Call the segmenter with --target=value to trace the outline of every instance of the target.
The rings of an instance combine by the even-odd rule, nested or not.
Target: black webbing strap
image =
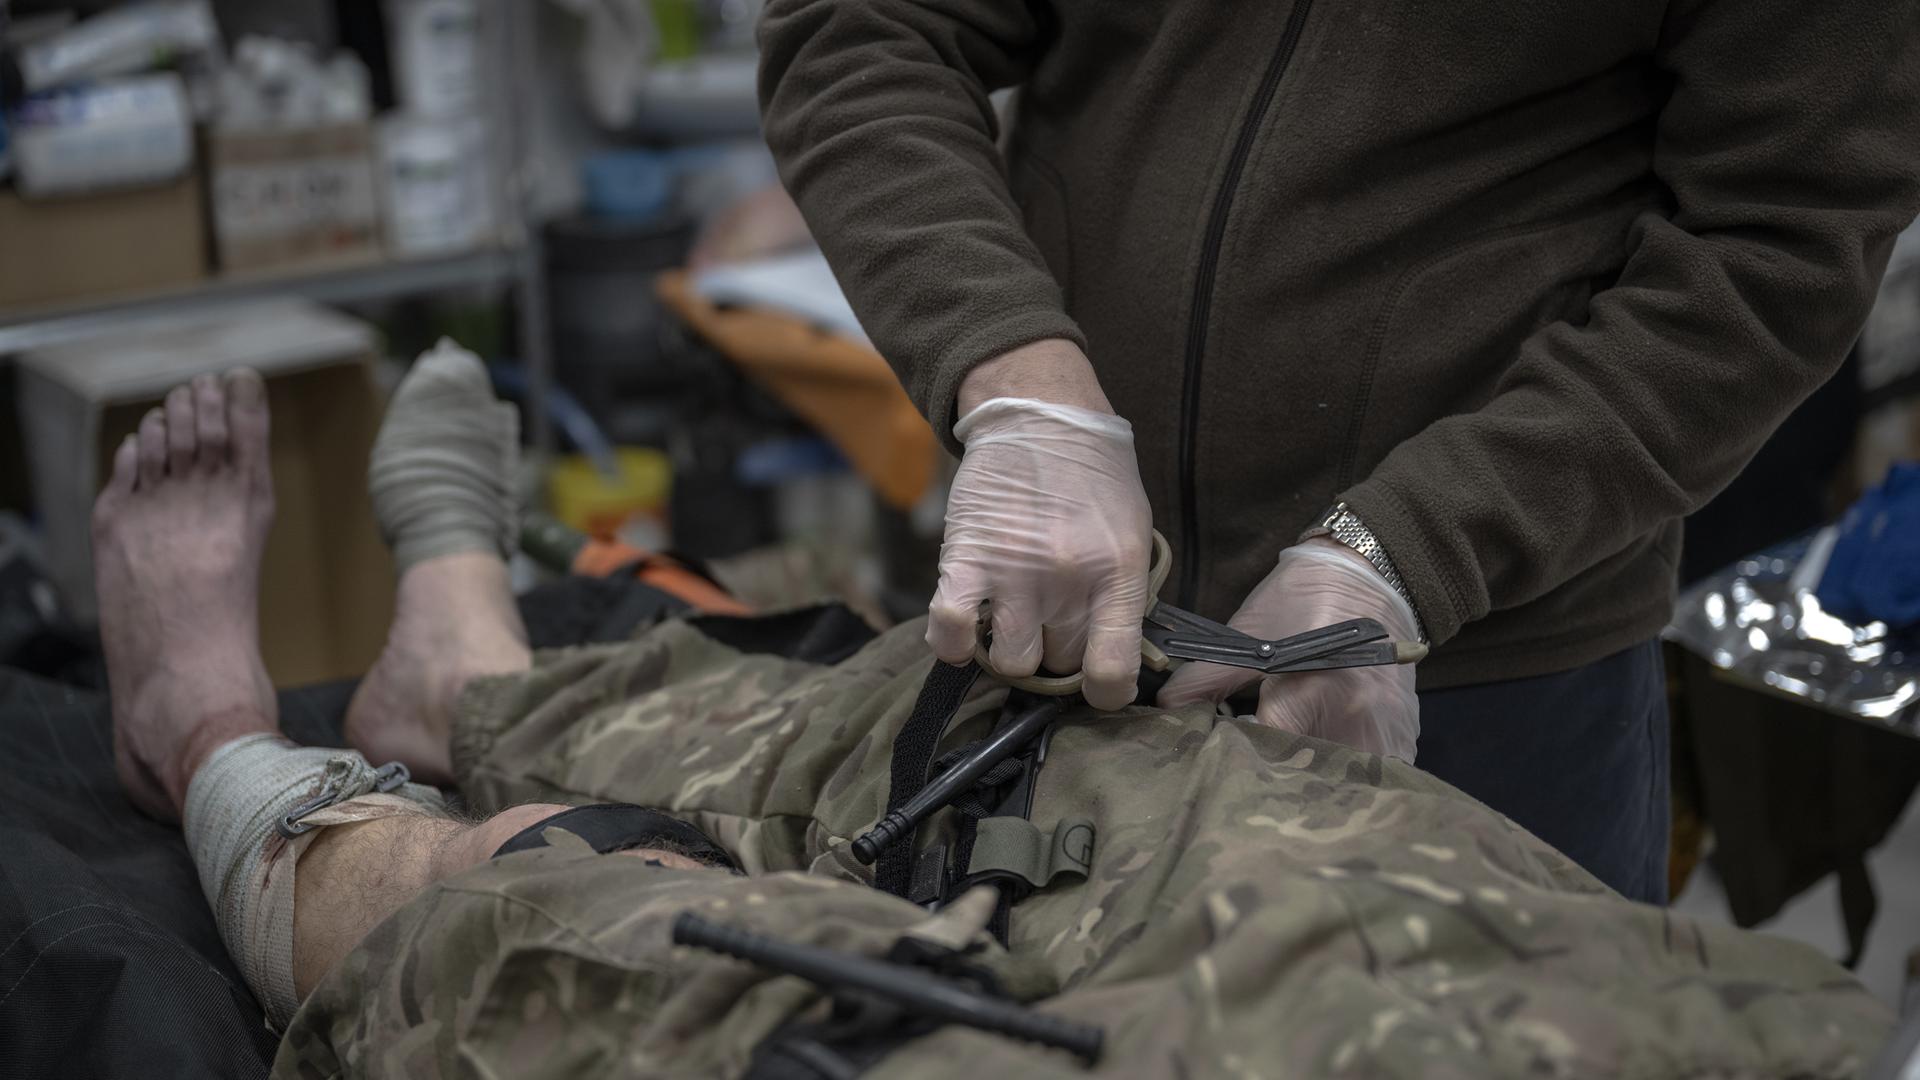
[[[964,890],[962,874],[971,861],[979,822],[984,815],[970,812],[972,808],[962,807],[962,815],[954,847],[953,864],[961,869],[958,873],[949,875],[947,893],[942,899],[950,903]],[[1008,879],[994,882],[998,896],[994,912],[984,929],[1004,947],[1012,947],[1009,939],[1011,907],[1016,898],[1016,884]],[[973,807],[984,809],[975,799]]]
[[[952,902],[967,886],[965,876],[972,861],[980,820],[1010,810],[1004,804],[1008,786],[1022,780],[1031,780],[1032,772],[1039,768],[1037,748],[1030,745],[1022,754],[1002,761],[978,779],[974,786],[951,804],[958,813],[949,869],[947,848],[937,849],[942,858],[938,874],[940,888],[936,898],[943,902]],[[993,882],[999,895],[995,910],[985,929],[1003,945],[1009,947],[1011,904],[1025,895],[1025,883],[1009,879]],[[972,754],[979,746],[978,741],[950,752],[929,767],[929,782]],[[1008,723],[1032,704],[1031,696],[1016,690],[1011,693],[1000,722]],[[913,901],[926,890],[929,877],[925,865],[916,867]],[[1024,818],[1028,812],[1025,799],[1018,800],[1022,805],[1015,812]],[[1030,786],[1024,793],[1030,799]]]
[[[971,862],[979,821],[994,812],[986,798],[987,794],[1019,778],[1032,763],[1022,758],[1013,758],[1002,762],[980,779],[976,787],[953,805],[961,814],[952,855],[953,864],[962,875]],[[1009,946],[1010,911],[1014,896],[1009,883],[999,883],[999,898],[986,930],[1004,946]],[[957,897],[950,877],[948,893],[942,900],[951,901]]]
[[[987,794],[1021,777],[1027,770],[1039,767],[1029,755],[1004,761],[983,776],[974,790],[955,803],[961,817],[954,845],[953,865],[958,868],[949,883],[947,902],[957,898],[961,878],[971,863],[980,820],[995,812],[985,799]],[[985,928],[1002,946],[1009,947],[1011,905],[1017,899],[1015,883],[1008,881],[996,882],[999,897],[994,913]]]
[[[970,662],[962,668],[936,661],[921,689],[909,718],[894,739],[887,811],[897,810],[925,786],[928,772],[940,738],[980,673],[979,664]],[[875,887],[896,896],[907,897],[912,885],[914,845],[909,837],[884,849],[875,863]]]

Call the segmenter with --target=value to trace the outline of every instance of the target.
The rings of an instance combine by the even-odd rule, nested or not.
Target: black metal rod
[[[865,991],[921,1015],[1068,1051],[1089,1064],[1096,1063],[1100,1055],[1105,1032],[1097,1027],[1042,1013],[1017,1004],[986,997],[950,980],[907,967],[865,957],[780,940],[741,929],[713,923],[692,912],[682,912],[673,923],[672,941],[732,956],[827,987]]]
[[[977,780],[996,765],[1017,753],[1051,723],[1059,708],[1058,699],[1048,699],[1036,704],[1012,723],[987,739],[973,754],[957,763],[896,810],[890,811],[871,830],[852,841],[852,852],[863,865],[871,865],[884,849],[911,836],[920,823],[973,787]]]

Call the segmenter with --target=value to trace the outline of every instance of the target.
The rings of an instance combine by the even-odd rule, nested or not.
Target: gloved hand
[[[973,656],[979,602],[992,600],[990,665],[1003,675],[1032,675],[1042,663],[1057,673],[1085,672],[1084,698],[1097,708],[1110,709],[1130,704],[1136,693],[1142,620],[1146,607],[1151,515],[1136,463],[1131,425],[1111,413],[1029,399],[997,397],[966,412],[953,431],[966,448],[949,496],[937,587],[926,638],[942,661],[959,664]]]
[[[1266,640],[1284,637],[1355,618],[1368,617],[1379,621],[1396,640],[1418,641],[1418,630],[1412,609],[1361,555],[1332,540],[1317,538],[1283,550],[1274,569],[1252,590],[1228,625]],[[1413,664],[1266,675],[1255,718],[1263,724],[1413,761],[1420,725]],[[1157,697],[1160,706],[1171,707],[1201,701],[1219,702],[1261,675],[1257,672],[1207,663],[1188,663],[1176,671]]]

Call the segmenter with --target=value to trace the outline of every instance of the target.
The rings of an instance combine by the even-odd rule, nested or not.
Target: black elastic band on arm
[[[682,853],[698,862],[739,872],[740,868],[732,856],[703,832],[687,822],[660,811],[629,804],[596,804],[568,809],[533,824],[507,840],[494,852],[493,857],[549,846],[543,834],[548,827],[559,827],[582,838],[596,851],[603,854],[643,847],[662,847]]]

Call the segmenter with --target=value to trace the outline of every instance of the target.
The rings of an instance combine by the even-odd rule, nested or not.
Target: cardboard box
[[[321,264],[350,264],[378,259],[380,252],[380,218],[371,156],[372,132],[367,124],[353,124],[287,131],[211,132],[207,139],[214,243],[217,263],[223,272]]]
[[[28,200],[8,191],[0,191],[0,310],[32,308],[188,287],[206,275],[205,230],[199,178],[193,174],[162,186],[65,198]]]
[[[110,469],[112,451],[169,389],[199,374],[250,365],[266,377],[273,416],[271,452],[278,515],[265,553],[260,594],[261,645],[270,675],[280,687],[362,675],[379,653],[390,620],[394,580],[390,559],[378,536],[365,488],[366,461],[383,407],[371,373],[378,338],[360,320],[302,301],[267,301],[226,307],[215,313],[120,324],[98,336],[21,355],[19,407],[36,496],[46,531],[53,579],[78,615],[96,614],[89,539],[92,501]]]

